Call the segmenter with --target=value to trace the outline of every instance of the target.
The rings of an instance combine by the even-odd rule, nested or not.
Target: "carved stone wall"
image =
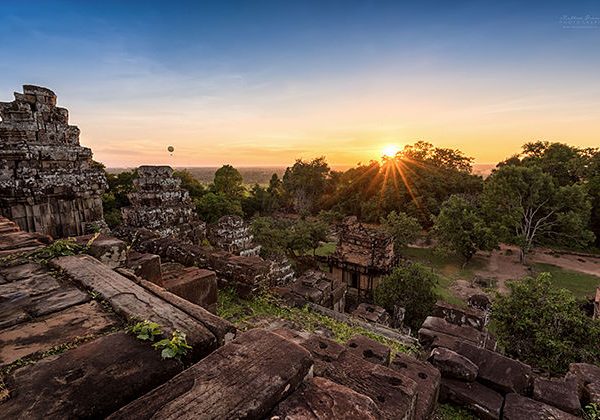
[[[123,221],[124,225],[131,228],[144,228],[155,232],[162,237],[175,236],[180,240],[197,244],[205,238],[206,226],[196,215],[192,201],[187,191],[181,188],[181,181],[173,176],[173,169],[168,166],[142,166],[137,169],[138,178],[134,180],[134,191],[128,195],[132,206],[122,209]]]
[[[51,90],[41,87],[25,85],[22,93],[16,93],[14,102],[0,102],[0,207],[2,214],[17,223],[22,230],[47,234],[55,238],[85,234],[95,226],[101,228],[106,227],[103,217],[101,195],[107,187],[105,173],[93,163],[91,149],[79,146],[79,128],[68,124],[68,110],[56,106],[57,97]]]

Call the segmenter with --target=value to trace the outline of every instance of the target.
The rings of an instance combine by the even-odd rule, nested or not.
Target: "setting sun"
[[[384,157],[394,157],[400,150],[399,146],[398,146],[394,144],[389,144],[391,145],[387,145],[382,149],[382,153]]]

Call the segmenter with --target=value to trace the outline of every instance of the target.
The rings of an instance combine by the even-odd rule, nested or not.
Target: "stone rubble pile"
[[[168,166],[140,166],[137,170],[138,177],[134,180],[134,191],[127,195],[132,205],[122,209],[123,224],[129,228],[144,228],[149,229],[162,237],[176,237],[183,242],[198,244],[202,242],[206,234],[206,224],[197,217],[193,204],[188,192],[180,187],[181,180],[173,176],[173,170]]]
[[[92,230],[107,228],[103,216],[101,196],[107,187],[104,171],[93,162],[91,149],[79,145],[80,129],[70,124],[68,110],[56,106],[57,97],[51,90],[41,87],[25,85],[22,93],[16,93],[14,102],[0,102],[0,207],[2,214],[18,224],[21,229],[30,232],[37,232],[57,238],[84,234]]]
[[[572,419],[581,414],[582,407],[594,400],[594,389],[600,381],[600,367],[584,364],[572,364],[565,378],[550,379],[536,376],[530,366],[495,352],[495,341],[486,330],[488,315],[483,311],[473,308],[462,308],[438,301],[433,315],[427,318],[419,331],[419,340],[424,347],[430,349],[429,361],[441,372],[440,402],[448,402],[467,407],[482,419]]]
[[[250,232],[250,228],[240,216],[223,216],[214,224],[209,226],[207,235],[209,240],[212,245],[218,248],[240,256],[258,256],[262,247],[253,243],[253,236]]]

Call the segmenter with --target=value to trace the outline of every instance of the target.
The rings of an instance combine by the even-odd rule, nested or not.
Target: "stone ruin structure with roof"
[[[363,297],[368,297],[377,286],[383,276],[389,274],[398,261],[394,246],[393,238],[379,228],[366,225],[359,223],[355,217],[347,217],[340,226],[339,233],[339,240],[335,251],[329,258],[329,264],[331,272],[335,278],[347,284],[349,293]]]
[[[582,405],[591,402],[600,403],[600,367],[583,363],[572,363],[564,378],[552,379],[536,374],[530,366],[496,352],[495,341],[486,328],[487,314],[478,308],[460,308],[440,301],[419,330],[419,342],[379,323],[380,319],[359,320],[308,301],[307,309],[386,338],[386,343],[412,349],[412,353],[392,352],[388,346],[363,335],[356,335],[341,343],[328,338],[326,329],[308,332],[286,320],[243,332],[210,311],[210,299],[196,292],[214,290],[215,276],[208,270],[201,274],[193,271],[202,259],[224,260],[219,269],[241,275],[249,259],[221,251],[199,257],[200,246],[140,230],[141,243],[150,243],[179,263],[161,263],[159,255],[131,251],[126,243],[106,234],[75,238],[84,246],[79,254],[59,256],[48,244],[52,238],[22,231],[14,221],[0,216],[0,418],[53,418],[164,419],[170,418],[257,419],[392,419],[419,420],[432,418],[438,400],[464,406],[483,419],[577,419]],[[174,332],[184,333],[191,348],[179,359],[163,359],[152,343],[137,338],[128,327],[140,320],[150,320],[160,324],[159,338],[170,338]],[[301,284],[312,290],[296,294],[323,303],[327,282],[317,275],[307,275]],[[187,279],[196,276],[207,279],[190,290]]]
[[[149,229],[163,237],[173,236],[183,241],[199,244],[205,238],[206,230],[206,224],[199,219],[195,212],[194,206],[188,192],[180,187],[181,180],[173,176],[173,169],[168,166],[140,166],[137,170],[137,176],[134,180],[134,191],[128,194],[131,206],[122,209],[123,223],[128,227]]]
[[[68,109],[56,107],[57,97],[50,89],[25,84],[22,93],[16,93],[14,102],[0,102],[0,201],[2,214],[15,222],[25,231],[42,233],[57,237],[83,234],[93,229],[106,227],[103,217],[101,195],[107,187],[104,172],[93,163],[91,149],[79,145],[80,130],[69,123]]]

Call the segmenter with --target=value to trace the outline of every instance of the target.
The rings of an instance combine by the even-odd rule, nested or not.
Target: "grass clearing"
[[[438,404],[432,418],[435,420],[475,420],[479,417],[474,416],[471,412],[464,408],[449,404]]]
[[[324,243],[316,249],[315,254],[315,255],[320,256],[327,256],[331,255],[335,251],[337,244],[336,242],[327,242],[325,243]]]
[[[578,298],[585,298],[593,295],[597,287],[600,286],[600,276],[596,276],[564,269],[550,264],[536,263],[533,266],[536,273],[547,272],[552,275],[552,282],[555,287],[569,290]]]
[[[286,306],[273,296],[266,294],[246,300],[239,298],[232,289],[218,290],[218,315],[235,324],[239,329],[244,330],[252,328],[257,320],[267,318],[275,318],[287,320],[302,329],[313,333],[318,330],[326,329],[332,333],[332,339],[340,343],[344,344],[355,335],[363,335],[373,339],[389,347],[393,355],[399,352],[404,353],[415,353],[416,349],[365,329],[359,326],[341,322],[313,311],[307,307],[301,308],[294,308]]]
[[[401,251],[401,255],[415,262],[419,262],[433,269],[435,273],[439,275],[440,281],[436,289],[436,291],[442,300],[455,305],[462,306],[466,305],[464,301],[458,297],[454,295],[450,289],[455,280],[462,279],[469,281],[474,278],[476,270],[485,266],[485,261],[474,257],[465,268],[462,266],[463,262],[459,257],[453,256],[443,255],[431,248],[406,248]]]

